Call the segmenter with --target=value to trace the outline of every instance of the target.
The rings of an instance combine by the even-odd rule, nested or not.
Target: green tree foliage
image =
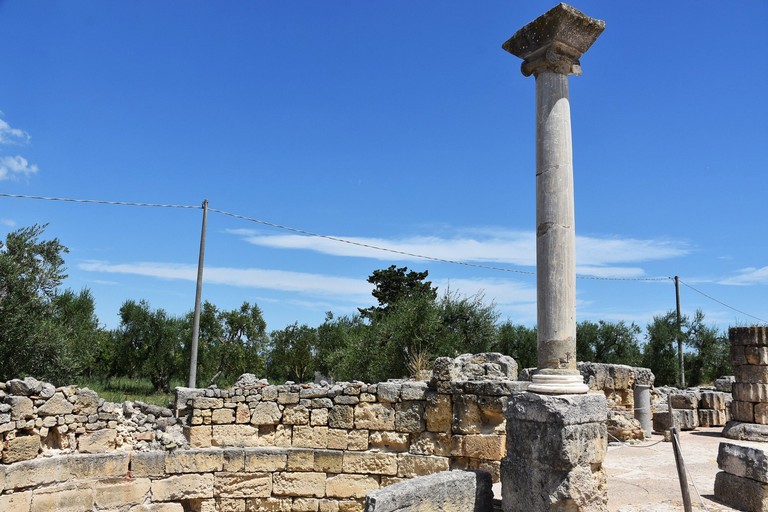
[[[360,365],[358,359],[366,359],[364,347],[368,325],[360,315],[335,317],[332,312],[327,312],[325,320],[317,329],[318,341],[316,353],[316,368],[322,375],[331,376],[337,379],[349,381],[358,378]]]
[[[53,316],[53,303],[56,290],[65,278],[63,254],[69,250],[57,240],[39,240],[46,226],[34,225],[8,233],[5,242],[0,241],[0,362],[0,382],[16,377],[31,376],[60,383],[72,377],[74,372],[65,348],[61,346]]]
[[[506,321],[498,327],[497,341],[494,347],[495,351],[511,356],[517,361],[520,369],[537,367],[537,333],[536,328],[532,328]]]
[[[128,300],[121,306],[119,314],[121,319],[120,325],[114,334],[114,341],[117,345],[116,357],[113,363],[113,374],[132,377],[141,377],[149,379],[155,391],[170,392],[171,378],[185,375],[186,362],[183,357],[184,348],[189,332],[189,325],[186,319],[170,316],[162,309],[151,310],[149,302]]]
[[[499,315],[493,302],[486,303],[481,293],[471,296],[462,296],[448,289],[440,298],[437,304],[439,314],[440,326],[432,351],[437,354],[449,356],[457,356],[463,353],[479,353],[491,351],[496,343],[497,335],[497,323]]]
[[[654,316],[652,322],[646,327],[646,342],[643,349],[643,366],[651,369],[655,376],[655,385],[676,385],[678,378],[678,364],[676,347],[674,342],[677,329],[676,316],[674,310],[662,315]]]
[[[725,375],[733,375],[730,356],[730,343],[727,336],[715,327],[704,325],[704,313],[698,309],[691,320],[686,319],[684,341],[686,345],[694,353],[688,353],[685,358],[686,384],[690,386],[695,386],[713,383],[715,379]]]
[[[428,271],[419,272],[413,271],[408,271],[407,267],[398,267],[392,265],[386,269],[375,270],[366,280],[375,286],[372,294],[378,301],[378,306],[363,309],[359,308],[360,313],[364,318],[375,320],[388,312],[390,307],[401,300],[411,297],[425,297],[434,301],[437,295],[437,290],[430,281],[424,281],[428,275]]]
[[[268,342],[266,331],[266,325],[259,307],[246,301],[237,309],[226,311],[219,310],[216,306],[206,301],[202,304],[198,353],[198,375],[201,383],[211,383],[215,382],[233,384],[238,377],[244,373],[252,373],[258,375],[264,375],[266,371],[265,354]],[[192,318],[191,313],[188,320],[191,326]],[[186,360],[189,356],[187,351]]]
[[[316,347],[318,343],[318,336],[317,329],[295,323],[281,330],[273,331],[270,336],[272,346],[267,363],[267,372],[269,377],[276,381],[290,380],[296,382],[306,382],[312,379],[316,367],[315,360]]]
[[[577,324],[577,360],[581,361],[638,366],[642,363],[642,356],[638,337],[642,330],[636,324],[632,323],[628,325],[624,322],[607,322],[602,320],[597,322],[584,321]]]

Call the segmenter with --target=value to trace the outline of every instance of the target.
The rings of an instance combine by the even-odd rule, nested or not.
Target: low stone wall
[[[653,416],[653,425],[654,431],[662,433],[672,427],[669,415],[669,405],[671,405],[676,427],[680,430],[694,430],[699,427],[713,427],[724,426],[730,419],[730,404],[732,399],[730,394],[709,389],[690,388],[686,390],[673,389],[667,394],[666,399],[657,409]]]

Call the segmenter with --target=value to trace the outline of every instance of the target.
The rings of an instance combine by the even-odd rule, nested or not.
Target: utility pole
[[[684,366],[683,343],[681,332],[681,313],[680,298],[679,277],[674,275],[674,277],[676,296],[676,329],[675,338],[677,342],[679,365],[679,382],[681,390],[685,388],[685,375]]]
[[[188,387],[192,388],[196,388],[196,377],[200,316],[201,310],[201,298],[203,274],[205,245],[208,205],[207,199],[202,202],[203,213],[197,276],[195,301],[193,323],[191,346],[190,365]]]

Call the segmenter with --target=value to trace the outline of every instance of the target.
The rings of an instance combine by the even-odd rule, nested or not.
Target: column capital
[[[585,15],[576,9],[564,3],[560,3],[516,32],[513,36],[502,45],[503,49],[514,55],[523,59],[521,72],[526,76],[548,70],[567,75],[581,73],[579,58],[588,50],[605,28],[605,22]]]

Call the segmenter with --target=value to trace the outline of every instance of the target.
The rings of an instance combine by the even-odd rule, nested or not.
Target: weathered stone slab
[[[720,469],[732,475],[748,478],[763,483],[768,483],[768,447],[749,446],[745,446],[727,442],[720,442],[717,460]]]
[[[492,510],[493,494],[490,475],[484,472],[448,471],[400,482],[369,493],[365,501],[365,512],[413,512],[439,510],[447,512],[482,512]]]
[[[147,478],[141,478],[129,480],[124,479],[116,479],[102,480],[95,484],[93,492],[95,504],[98,509],[118,509],[122,507],[139,505],[144,503],[150,492],[151,488],[151,481]]]
[[[668,396],[668,400],[673,409],[677,409],[688,410],[697,409],[699,400],[698,393],[693,391],[682,391],[680,392],[673,393]]]
[[[371,449],[398,452],[407,451],[410,443],[410,437],[408,433],[402,432],[378,431],[370,432],[370,436],[369,440]]]
[[[730,341],[732,345],[739,345],[748,346],[752,345],[757,346],[768,346],[768,327],[762,326],[752,326],[748,327],[730,327],[728,333]]]
[[[707,409],[724,410],[726,407],[726,398],[725,393],[717,391],[700,391],[699,409]]]
[[[396,454],[388,453],[364,452],[345,452],[343,458],[343,471],[346,473],[365,474],[384,475],[396,475],[398,471],[398,458]]]
[[[268,473],[220,473],[215,475],[214,487],[215,495],[220,497],[235,498],[270,497],[272,490],[272,475]]]
[[[68,481],[72,476],[69,467],[61,463],[61,458],[45,458],[19,462],[6,467],[6,474],[5,489],[17,489],[17,490]]]
[[[355,427],[359,429],[380,430],[395,430],[395,412],[393,406],[377,403],[361,403],[355,407],[354,411]],[[335,427],[335,425],[331,425],[329,420],[329,425]]]
[[[29,512],[48,512],[52,511],[61,512],[81,512],[85,510],[92,510],[94,502],[93,490],[89,489],[63,489],[51,488],[39,491],[33,494]]]
[[[130,466],[131,475],[135,478],[152,477],[165,476],[165,452],[157,451],[151,451],[149,452],[135,452],[131,453]]]
[[[255,425],[275,425],[279,423],[282,415],[280,410],[275,402],[259,402],[254,408],[251,418],[251,423]]]
[[[38,409],[37,413],[41,416],[52,416],[63,415],[72,413],[74,407],[64,396],[62,392],[57,392],[42,405]]]
[[[768,425],[755,424],[750,422],[729,421],[723,429],[723,436],[729,439],[763,442],[768,442]]]
[[[30,509],[32,494],[31,490],[24,492],[15,492],[11,494],[0,495],[0,510],[7,511],[27,511]]]
[[[398,459],[397,476],[406,478],[410,478],[432,474],[449,470],[450,466],[449,457],[443,457],[409,454],[399,454]]]
[[[725,410],[705,409],[698,409],[699,426],[704,427],[711,427],[724,426],[727,422],[727,414]]]
[[[9,464],[29,460],[36,458],[41,448],[40,437],[34,434],[32,435],[17,437],[6,442],[5,448],[2,452],[2,463]]]
[[[300,496],[304,497],[308,496],[321,497],[325,495],[326,476],[325,473],[313,472],[295,472],[291,473],[285,472],[273,474],[273,490],[272,492],[274,496]]]
[[[170,474],[183,473],[201,473],[221,471],[224,463],[223,451],[219,449],[194,450],[179,450],[168,453],[165,459],[165,465],[166,473]]]
[[[212,498],[214,490],[214,476],[211,474],[184,474],[171,476],[160,480],[152,480],[151,489],[153,501],[175,501],[187,499],[208,498]]]
[[[747,478],[734,475],[722,471],[716,474],[714,485],[714,495],[716,499],[733,507],[740,510],[747,510],[753,512],[768,512],[768,484],[763,483]]]
[[[343,429],[349,429],[354,428],[354,407],[346,405],[335,405],[328,411],[328,426],[332,428]]]
[[[114,450],[116,446],[117,430],[110,428],[106,428],[81,435],[78,439],[78,452],[93,454],[106,452]]]
[[[212,429],[211,446],[228,446],[251,447],[259,446],[259,441],[258,428],[249,424],[232,424],[228,425],[213,425]]]
[[[68,467],[73,479],[109,478],[125,478],[128,474],[131,454],[124,452],[117,453],[85,455],[81,454],[64,456],[59,459],[59,463]]]
[[[302,425],[296,425],[293,430],[293,446],[304,448],[326,448],[328,444],[328,427],[322,426],[315,427]]]
[[[379,488],[378,478],[368,475],[344,474],[339,474],[334,476],[329,477],[326,482],[326,493],[328,497],[341,498],[364,498],[369,492]]]

